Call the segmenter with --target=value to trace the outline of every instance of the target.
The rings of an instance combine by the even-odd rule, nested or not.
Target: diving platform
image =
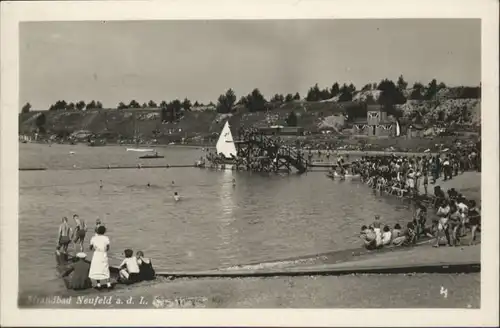
[[[282,144],[271,137],[265,135],[259,131],[246,132],[238,134],[238,139],[234,142],[237,152],[237,157],[240,165],[250,171],[265,172],[292,172],[294,169],[297,173],[301,174],[307,171],[307,163],[306,159],[301,153],[296,151],[290,147]]]

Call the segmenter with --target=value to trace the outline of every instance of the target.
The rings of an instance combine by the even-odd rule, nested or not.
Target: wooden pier
[[[232,164],[243,168],[248,171],[261,172],[286,172],[290,173],[294,168],[300,174],[307,172],[307,162],[301,153],[294,150],[290,147],[281,144],[276,140],[267,136],[260,132],[247,132],[238,134],[238,139],[235,143],[237,155]]]

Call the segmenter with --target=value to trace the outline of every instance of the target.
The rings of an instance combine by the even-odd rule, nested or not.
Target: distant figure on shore
[[[74,238],[73,240],[75,244],[75,247],[78,243],[80,246],[80,251],[83,252],[84,248],[84,241],[86,234],[86,232],[87,228],[84,220],[80,219],[78,215],[74,213],[73,217],[73,221],[74,219],[76,225],[74,234]]]
[[[92,283],[89,277],[90,268],[90,264],[85,261],[86,253],[80,252],[76,254],[77,261],[66,270],[62,275],[67,289],[77,290],[81,290],[88,289],[92,287]],[[66,278],[71,274],[72,272],[72,276],[70,278]]]
[[[106,286],[111,289],[111,284],[109,280],[110,277],[109,264],[107,253],[109,250],[110,245],[110,241],[108,237],[104,235],[106,231],[105,227],[101,225],[97,229],[97,235],[93,236],[90,242],[90,250],[94,251],[90,267],[89,278],[96,281],[96,287],[101,289],[101,281],[106,282]]]
[[[70,242],[71,242],[70,235],[71,237],[71,232],[72,230],[68,223],[68,221],[67,217],[62,217],[62,222],[59,227],[58,233],[57,244],[59,249],[62,249],[63,252],[66,253]]]

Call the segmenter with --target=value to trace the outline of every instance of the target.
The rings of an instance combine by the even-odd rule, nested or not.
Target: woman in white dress
[[[90,243],[90,249],[94,251],[90,267],[89,278],[96,281],[96,287],[101,289],[101,281],[106,282],[107,287],[110,288],[111,284],[109,279],[110,277],[109,265],[107,253],[109,250],[110,245],[110,241],[108,237],[104,235],[106,231],[105,227],[101,225],[97,229],[97,234],[91,238]]]

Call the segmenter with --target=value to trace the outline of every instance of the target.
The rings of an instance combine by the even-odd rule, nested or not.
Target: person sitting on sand
[[[85,259],[87,254],[80,252],[76,254],[76,262],[67,269],[62,275],[64,279],[65,284],[67,289],[77,290],[81,290],[88,289],[92,287],[92,283],[89,277],[90,265]],[[68,279],[66,278],[72,273],[71,278]]]
[[[388,225],[384,226],[382,236],[382,245],[385,246],[390,244],[392,239],[392,234],[390,229]]]
[[[128,284],[132,284],[140,281],[139,275],[140,271],[138,262],[136,257],[133,257],[133,250],[127,248],[124,252],[125,258],[120,265],[120,269],[119,273],[121,282]]]
[[[360,237],[363,241],[365,249],[371,250],[376,248],[376,240],[375,231],[374,233],[373,229],[370,229],[365,225],[364,224],[361,228]]]
[[[150,258],[146,258],[144,257],[144,253],[141,251],[137,251],[136,256],[137,262],[139,266],[139,279],[142,281],[147,281],[154,280],[155,278],[155,271],[153,267],[152,262]]]
[[[416,228],[412,221],[407,223],[406,237],[407,237],[404,243],[406,245],[412,245],[416,243]]]
[[[375,234],[375,244],[376,248],[379,248],[383,246],[382,241],[382,233],[381,229],[375,229],[372,224],[370,227],[370,228]]]
[[[415,227],[412,222],[408,222],[407,227],[403,233],[399,236],[397,237],[393,237],[393,242],[392,240],[393,245],[398,246],[406,246],[414,244],[416,238],[414,237],[416,236]],[[399,224],[397,228],[400,228]]]
[[[403,235],[402,230],[402,229],[399,223],[396,223],[393,229],[391,234],[392,240],[393,240]]]

